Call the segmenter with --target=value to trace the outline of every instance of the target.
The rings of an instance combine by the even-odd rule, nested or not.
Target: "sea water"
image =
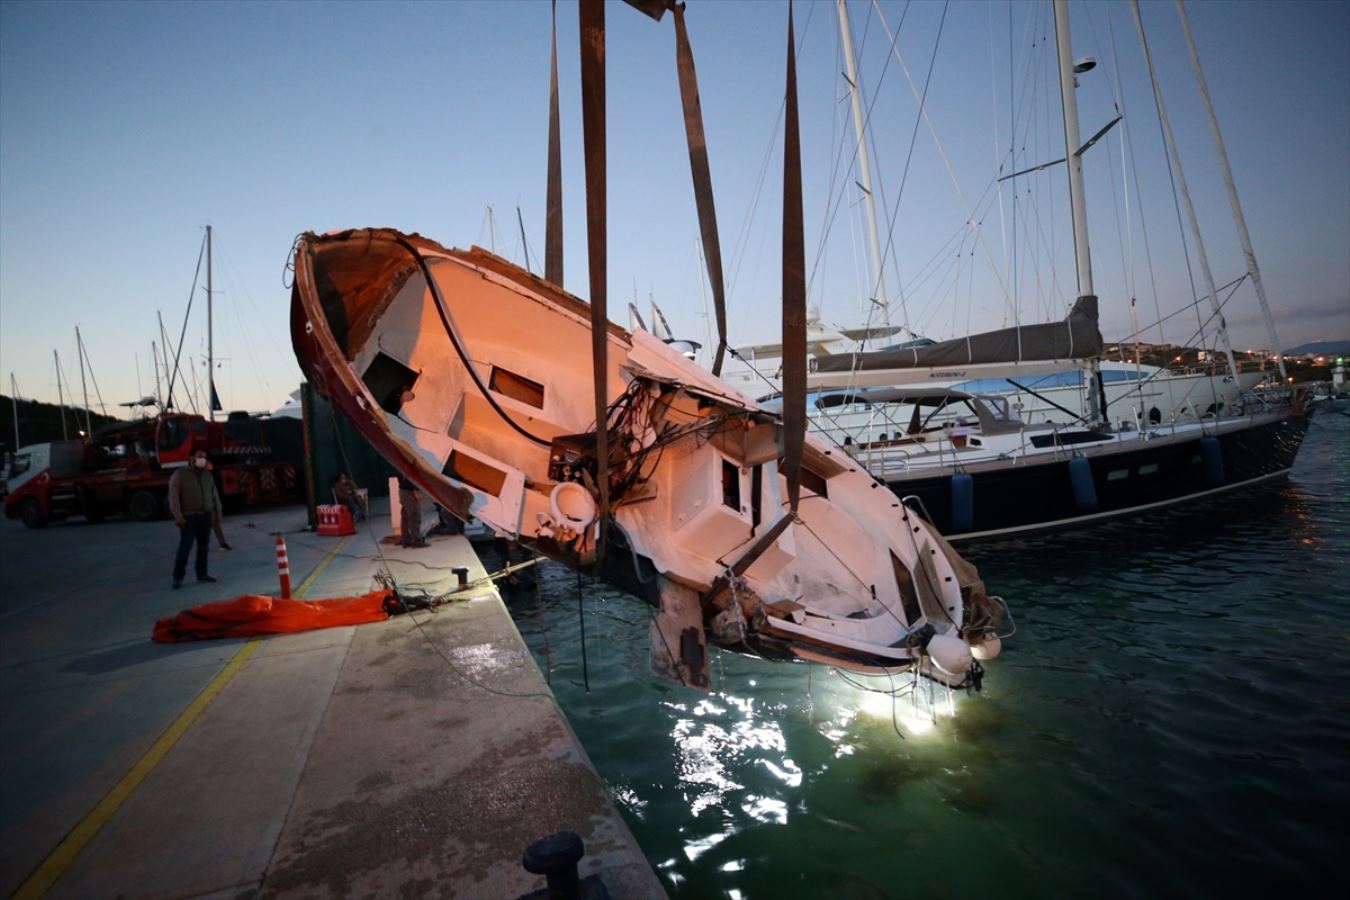
[[[509,600],[516,621],[569,719],[672,898],[1128,897],[1247,895],[1268,887],[1283,896],[1345,896],[1350,861],[1350,418],[1335,413],[1316,417],[1288,481],[1084,531],[964,547],[993,592],[1007,598],[1018,627],[976,695],[920,692],[938,711],[856,688],[826,665],[772,663],[713,651],[713,691],[703,693],[660,682],[648,673],[648,608],[637,600],[550,564],[541,568],[538,590],[518,590]]]

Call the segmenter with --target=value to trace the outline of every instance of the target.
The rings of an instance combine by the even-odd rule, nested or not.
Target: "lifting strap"
[[[795,516],[798,507],[806,422],[805,401],[806,377],[806,333],[803,222],[800,145],[792,4],[789,5],[785,112],[782,274],[784,441],[784,466],[791,512]]]
[[[557,55],[556,0],[553,0],[552,21],[551,65],[547,191],[545,266],[545,279],[559,288],[563,287],[563,234],[559,103]]]
[[[607,416],[607,232],[606,209],[605,32],[604,0],[581,0],[579,7],[580,31],[580,56],[587,215],[587,242],[591,312],[594,401],[596,417],[596,481],[599,493],[598,542],[596,560],[597,569],[603,565],[610,516],[608,463],[609,459]]]
[[[677,66],[695,197],[700,229],[713,297],[718,331],[718,341],[712,368],[713,375],[719,376],[726,348],[726,316],[723,271],[711,176],[694,62],[685,22],[683,3],[675,3],[673,7],[675,25]]]

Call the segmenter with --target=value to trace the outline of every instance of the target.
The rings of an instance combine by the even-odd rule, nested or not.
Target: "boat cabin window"
[[[723,505],[737,511],[741,511],[741,496],[739,468],[730,462],[722,460],[722,479]]]
[[[751,489],[751,500],[752,530],[757,529],[761,522],[761,505],[763,497],[763,464],[753,466]]]
[[[402,396],[405,391],[411,389],[419,377],[418,373],[392,357],[378,351],[363,375],[363,381],[380,407],[386,412],[392,415],[398,415],[402,406]]]
[[[499,367],[492,366],[489,383],[490,390],[542,410],[544,404],[544,385]]]
[[[1044,448],[1052,446],[1063,446],[1113,440],[1113,435],[1092,431],[1077,431],[1033,436],[1030,441],[1037,448]]]
[[[494,496],[499,497],[507,476],[506,472],[458,451],[452,451],[442,471],[447,477]]]
[[[918,595],[914,583],[912,575],[895,553],[891,551],[890,555],[907,625],[913,628],[922,616]]]

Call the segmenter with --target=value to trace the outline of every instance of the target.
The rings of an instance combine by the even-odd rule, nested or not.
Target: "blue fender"
[[[973,531],[974,495],[973,477],[967,473],[956,473],[950,477],[951,523],[952,532],[958,534]]]
[[[1224,484],[1225,478],[1221,446],[1218,438],[1211,436],[1207,436],[1200,439],[1200,448],[1203,466],[1207,483],[1212,486],[1218,486]]]
[[[1069,460],[1068,467],[1076,507],[1079,512],[1086,513],[1095,512],[1098,508],[1098,502],[1090,464],[1086,458],[1079,457]]]

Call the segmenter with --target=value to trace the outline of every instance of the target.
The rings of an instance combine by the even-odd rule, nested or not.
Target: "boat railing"
[[[870,443],[861,448],[863,456],[862,462],[867,470],[875,477],[884,479],[889,475],[907,473],[910,469],[911,451],[903,446],[880,446]]]

